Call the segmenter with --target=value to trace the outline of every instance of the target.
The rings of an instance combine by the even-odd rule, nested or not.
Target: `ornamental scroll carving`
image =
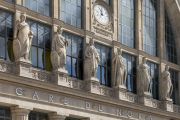
[[[66,40],[65,39],[63,35],[62,34],[63,30],[62,26],[58,26],[57,28],[57,32],[54,35],[54,37],[52,41],[51,52],[51,60],[53,68],[53,70],[58,70],[60,69],[65,70],[66,60],[66,48],[68,45],[68,41]]]
[[[13,43],[13,49],[14,53],[15,61],[19,61],[24,60],[29,62],[29,54],[32,42],[33,36],[33,34],[27,22],[26,21],[26,15],[25,13],[21,13],[20,18],[21,19],[16,21],[15,32],[15,37]]]

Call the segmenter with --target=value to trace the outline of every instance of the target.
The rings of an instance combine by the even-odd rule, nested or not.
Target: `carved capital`
[[[11,110],[12,116],[12,120],[28,120],[28,116],[30,112],[30,110],[28,109],[16,107],[12,107]]]

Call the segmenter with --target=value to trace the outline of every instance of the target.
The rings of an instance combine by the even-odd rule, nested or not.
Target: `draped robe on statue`
[[[98,68],[98,64],[100,60],[99,55],[99,54],[96,49],[93,45],[89,45],[86,49],[85,51],[85,55],[86,69],[88,69],[88,71],[86,71],[87,75],[86,73],[86,78],[96,77],[96,73]]]
[[[113,60],[114,62],[114,83],[113,83],[115,87],[125,86],[124,87],[126,86],[126,79],[127,73],[126,68],[123,61],[123,57],[122,56],[117,54]]]
[[[151,77],[148,70],[149,70],[149,69],[148,65],[144,63],[145,64],[140,64],[138,68],[138,78],[137,78],[139,82],[140,86],[140,88],[139,88],[141,91],[140,90],[141,94],[145,94],[141,92],[146,92],[151,93],[152,91],[152,84]]]

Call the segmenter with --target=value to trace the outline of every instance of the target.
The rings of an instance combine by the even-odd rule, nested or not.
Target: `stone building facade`
[[[180,45],[180,26],[179,22],[180,18],[180,0],[0,0],[0,120],[180,120],[180,53],[179,49]],[[147,95],[142,89],[145,84],[145,77],[136,77],[144,74],[140,72],[139,67],[144,64],[147,68],[147,73],[149,76],[151,89]],[[55,49],[52,44],[56,37],[64,40],[65,47],[61,47],[57,53],[51,54]],[[24,55],[19,52],[29,51],[25,55],[27,59],[20,60]],[[27,26],[26,30],[22,32],[22,26]],[[167,73],[168,77],[163,78],[163,73]],[[26,42],[14,42],[20,40],[26,40]],[[87,61],[88,54],[93,55]],[[29,44],[30,49],[26,48]],[[166,80],[171,83],[165,83]],[[21,31],[23,35],[19,35]],[[60,44],[56,42],[54,45]]]

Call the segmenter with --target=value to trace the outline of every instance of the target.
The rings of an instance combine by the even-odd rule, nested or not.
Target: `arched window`
[[[134,6],[134,0],[120,0],[120,4],[119,5],[120,9],[119,20],[119,38],[121,43],[128,46],[129,47],[134,48],[135,44],[134,33],[134,17],[135,19],[134,14],[135,13]]]
[[[167,56],[167,60],[173,63],[177,64],[177,56],[176,45],[174,36],[172,28],[170,22],[170,20],[169,20],[167,12],[165,12],[165,37],[166,51],[167,55],[165,56]]]
[[[156,9],[157,7],[156,0],[143,0],[143,50],[147,53],[151,55],[156,56],[157,54],[157,44],[156,31],[157,33],[156,28]]]

